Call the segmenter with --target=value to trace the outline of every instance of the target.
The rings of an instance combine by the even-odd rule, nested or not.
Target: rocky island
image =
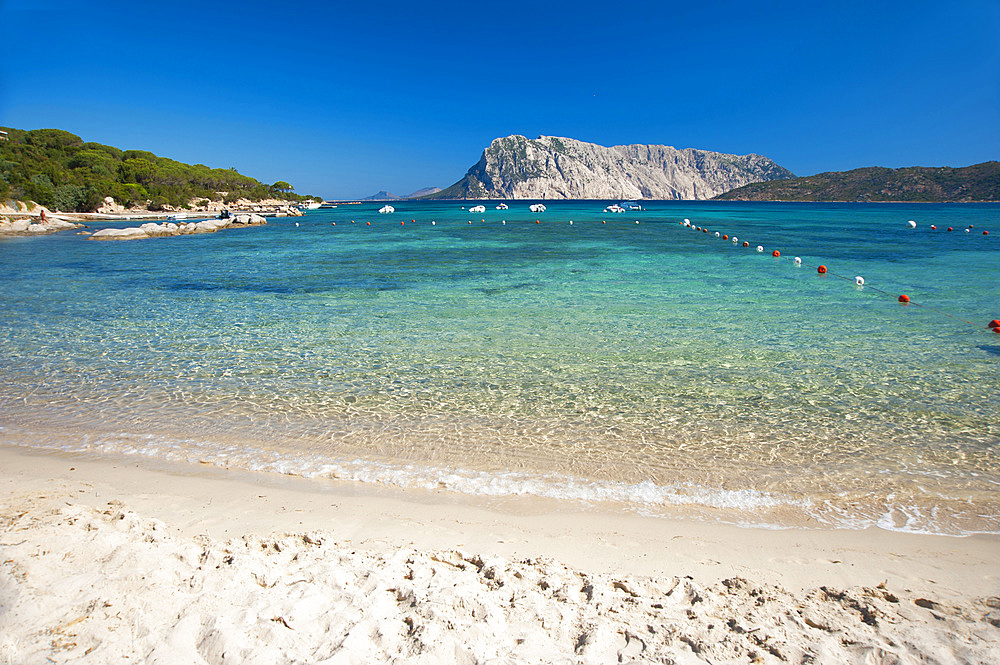
[[[480,159],[461,180],[450,187],[422,198],[445,199],[634,199],[705,200],[745,184],[795,177],[791,172],[765,157],[756,154],[738,155],[693,149],[679,149],[664,145],[626,145],[607,147],[568,138],[545,136],[534,139],[515,135],[493,140]]]

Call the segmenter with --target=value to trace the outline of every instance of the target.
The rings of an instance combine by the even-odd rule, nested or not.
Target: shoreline
[[[1000,647],[1000,569],[998,536],[946,537],[882,531],[771,530],[603,512],[535,498],[474,501],[441,493],[363,487],[344,481],[319,480],[165,463],[47,453],[0,444],[0,539],[7,562],[0,568],[0,602],[11,610],[0,614],[0,641],[0,662],[20,662],[33,629],[55,631],[80,617],[79,603],[55,602],[67,594],[94,594],[85,584],[107,578],[152,575],[148,566],[174,566],[179,552],[202,547],[209,557],[238,547],[265,546],[267,557],[248,550],[240,560],[281,587],[305,574],[289,552],[333,575],[347,574],[356,556],[384,588],[398,590],[425,578],[451,582],[417,589],[415,597],[384,601],[364,595],[350,599],[351,611],[372,616],[387,612],[402,625],[401,642],[367,658],[385,662],[419,642],[418,622],[437,637],[420,647],[441,662],[480,662],[500,647],[512,662],[531,662],[514,637],[564,662],[609,662],[592,654],[630,654],[628,645],[642,636],[644,658],[658,654],[691,662],[726,660],[717,647],[728,644],[730,659],[745,659],[755,648],[765,662],[784,662],[750,637],[755,634],[784,654],[814,654],[822,662],[860,662],[875,649],[904,657],[906,649],[960,653],[962,662],[987,663]],[[133,647],[155,662],[181,662],[153,658],[174,638],[197,643],[198,633],[130,634],[128,646],[107,635],[108,622],[92,610],[73,626],[75,645],[93,647],[91,663]],[[288,630],[269,615],[247,618],[246,611],[268,612],[242,597],[251,590],[243,587],[221,614],[254,643],[257,628]],[[190,590],[172,583],[130,590],[139,606],[126,609],[135,627],[158,603],[166,606]],[[39,554],[39,547],[57,552],[76,537],[93,546],[105,536],[114,540],[113,552],[94,551],[89,561],[67,569]],[[683,610],[697,613],[714,606],[717,619],[677,624],[662,596],[671,583],[702,599]],[[448,593],[468,593],[485,584],[477,597],[492,637],[480,641],[474,624],[459,631],[462,606]],[[591,581],[591,592],[555,599],[543,579],[579,577]],[[222,566],[187,570],[205,589],[234,584]],[[320,619],[304,620],[303,599],[277,614],[300,633]],[[361,657],[367,645],[340,645],[345,663]],[[519,600],[510,607],[489,604],[494,593],[514,593]],[[454,615],[435,617],[431,611],[436,593]],[[460,646],[475,657],[470,660],[439,659]],[[561,636],[570,613],[582,634]],[[673,629],[647,636],[643,631],[650,621]],[[757,608],[754,589],[770,598],[762,616]],[[600,601],[614,606],[607,625],[598,611]],[[158,618],[179,624],[196,620],[189,614]],[[398,557],[409,560],[409,578],[398,569]],[[535,608],[542,618],[521,617],[523,607]],[[748,633],[747,621],[762,623],[762,632]],[[307,594],[318,589],[312,584],[296,586]],[[191,612],[206,611],[201,596]],[[836,646],[847,639],[858,647]]]

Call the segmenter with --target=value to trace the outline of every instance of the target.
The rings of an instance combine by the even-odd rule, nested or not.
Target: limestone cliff
[[[705,200],[745,184],[794,177],[792,173],[769,159],[756,154],[736,155],[693,149],[679,149],[663,145],[628,145],[607,147],[568,138],[542,136],[537,139],[514,135],[493,140],[480,159],[458,183],[426,198],[553,199],[663,199]]]

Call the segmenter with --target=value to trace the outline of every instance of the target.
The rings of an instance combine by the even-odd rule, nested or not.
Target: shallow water
[[[458,202],[398,204],[393,215],[378,215],[379,204],[344,206],[249,229],[139,242],[91,242],[76,234],[0,240],[0,441],[76,451],[121,453],[486,495],[533,494],[617,505],[623,509],[752,524],[886,528],[941,533],[1000,532],[1000,336],[984,328],[1000,311],[1000,205],[648,203],[645,212],[603,214],[604,202],[547,202],[548,211],[534,215],[523,201],[470,216]],[[751,242],[747,249],[715,237],[716,230]],[[686,217],[708,234],[678,225]],[[909,307],[895,301],[900,292],[913,298]]]

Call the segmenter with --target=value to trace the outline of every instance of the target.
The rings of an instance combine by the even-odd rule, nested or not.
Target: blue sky
[[[340,198],[363,197],[381,189],[403,195],[425,186],[446,187],[461,178],[493,138],[514,134],[567,136],[604,145],[651,143],[767,156],[799,175],[869,166],[961,166],[1000,158],[1000,1],[939,2],[618,2],[405,2],[141,2],[0,0],[3,52],[0,62],[0,125],[29,129],[54,126],[104,144],[147,150],[185,162],[232,168],[266,182],[288,180],[300,192]]]

